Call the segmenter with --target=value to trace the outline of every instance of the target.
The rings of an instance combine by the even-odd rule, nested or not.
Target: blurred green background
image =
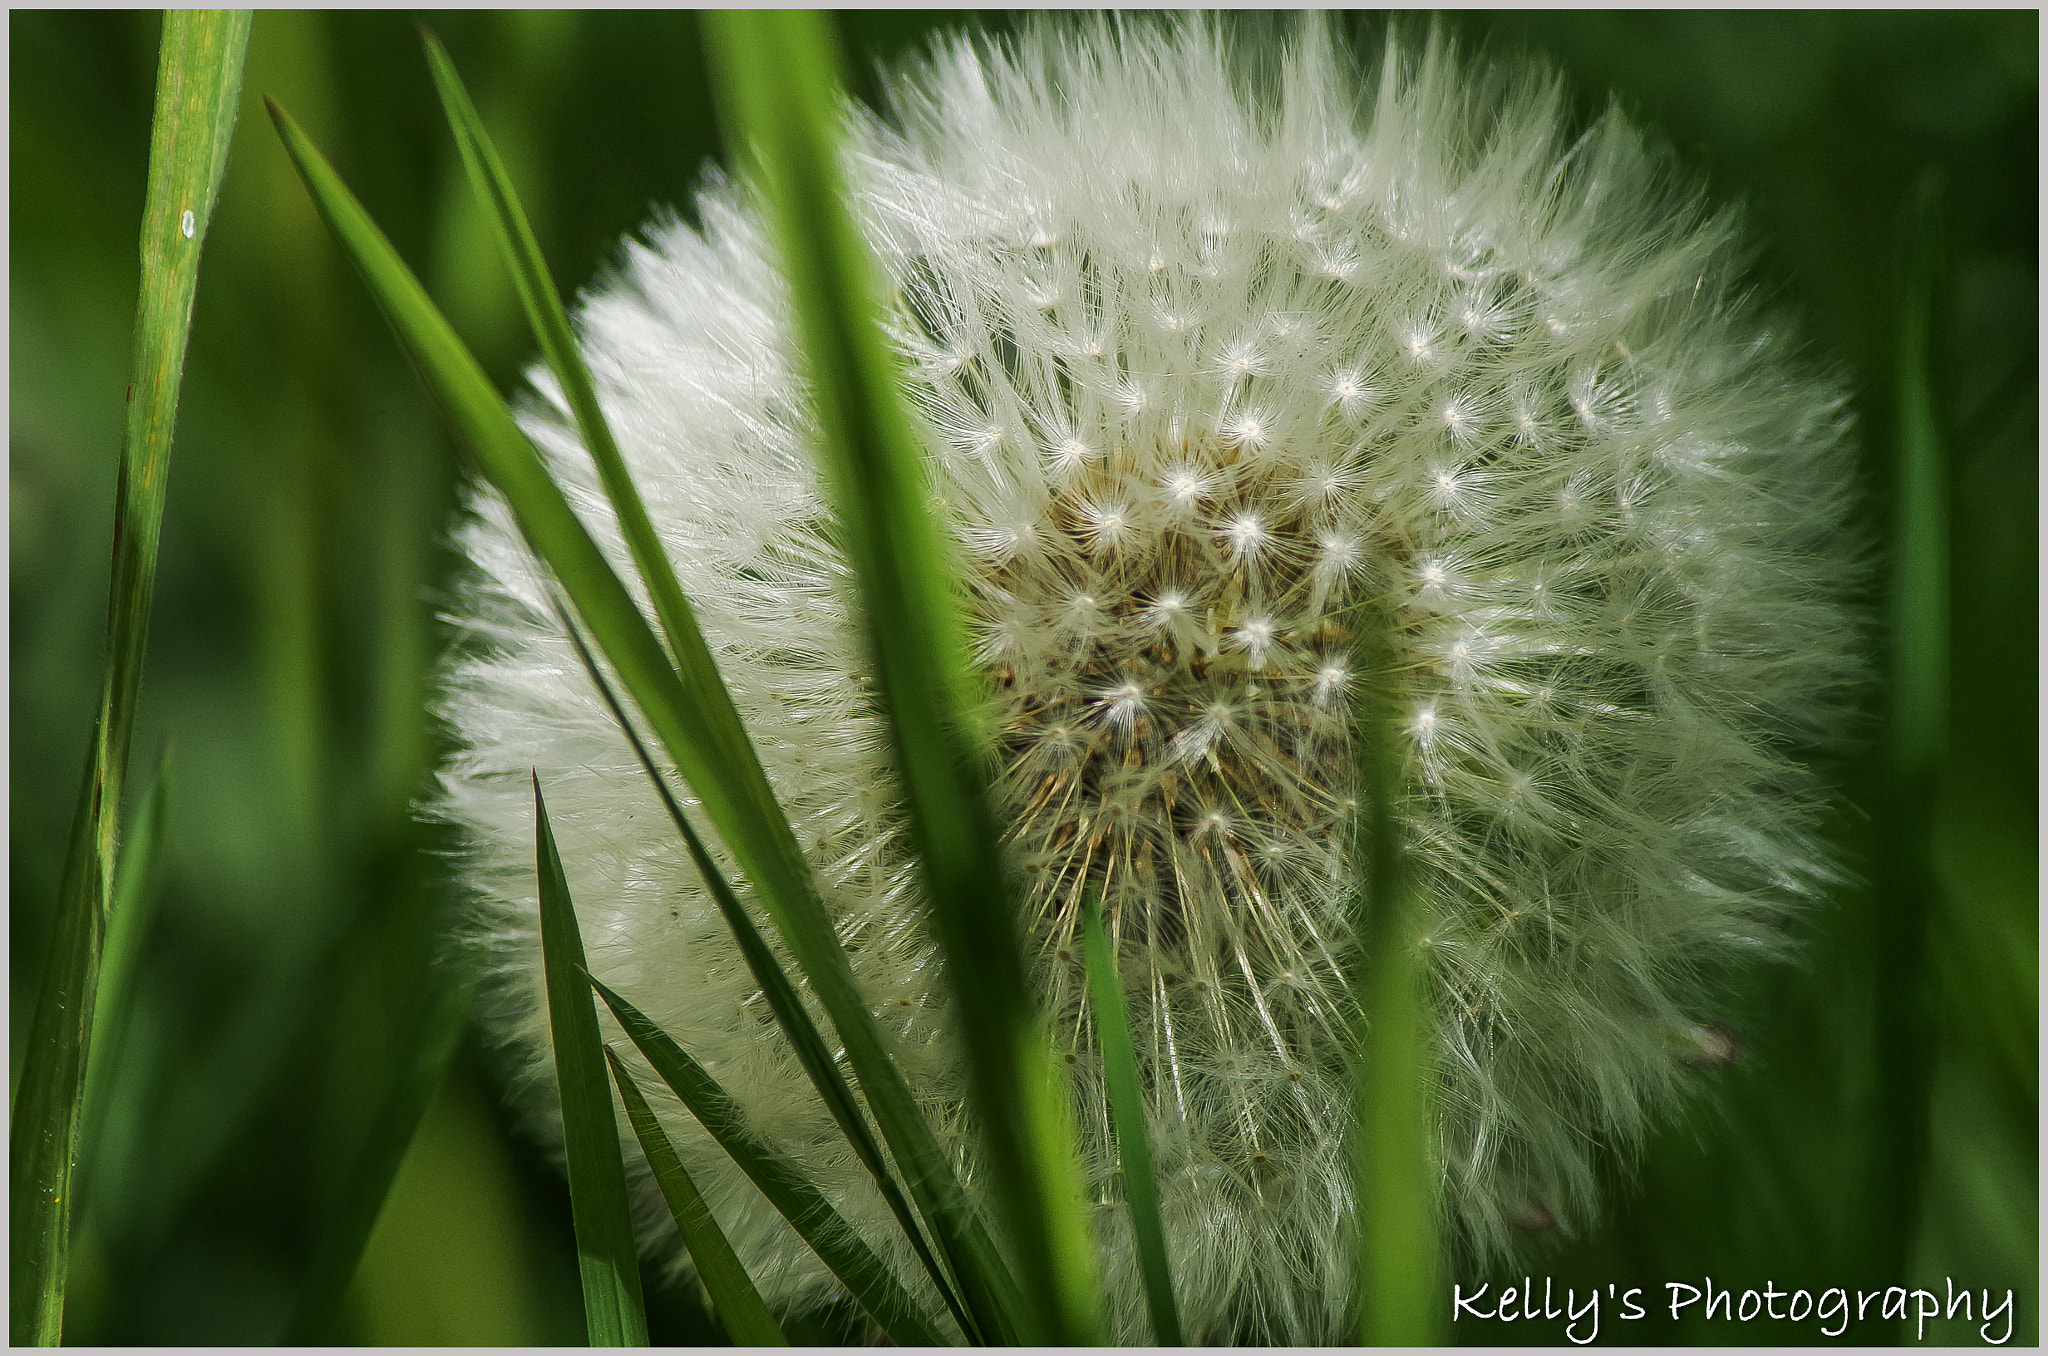
[[[173,765],[167,845],[154,878],[134,1005],[89,1115],[67,1339],[120,1345],[276,1342],[360,1189],[362,1159],[426,1023],[455,899],[431,832],[408,814],[438,750],[426,709],[458,463],[433,410],[310,208],[261,111],[274,96],[319,140],[503,385],[513,386],[532,346],[442,124],[410,15],[263,12],[253,27],[238,138],[204,261],[175,462],[133,787],[144,791],[167,750]],[[1612,97],[1670,141],[1683,168],[1748,208],[1759,286],[1851,383],[1866,456],[1869,538],[1883,539],[1896,425],[1905,225],[1916,184],[1938,174],[1942,236],[1930,374],[1951,471],[1954,672],[1951,753],[1911,835],[1938,882],[1905,928],[1855,885],[1802,925],[1804,963],[1746,977],[1729,995],[1743,1056],[1616,1181],[1608,1222],[1578,1239],[1532,1238],[1523,1272],[1574,1287],[1700,1285],[1875,1288],[1898,1282],[2018,1291],[2016,1344],[2037,1337],[2036,697],[2037,17],[2035,13],[1471,13],[1445,22],[1495,53],[1541,53],[1569,73],[1588,117]],[[98,683],[109,539],[158,26],[153,13],[11,13],[11,1067],[34,995]],[[521,186],[543,246],[565,286],[598,279],[657,204],[680,207],[721,149],[690,14],[518,12],[431,13]],[[471,1036],[420,1128],[330,1338],[365,1343],[575,1343],[582,1335],[564,1186],[499,1104],[482,1043]],[[843,15],[856,91],[933,31],[1010,18],[925,11]],[[1876,696],[1862,747],[1829,769],[1847,792],[1837,831],[1864,880],[1880,873]],[[1615,1322],[1610,1301],[1602,1341],[1819,1342],[1818,1324]],[[655,1341],[718,1341],[690,1297],[655,1288]],[[1452,1333],[1464,1342],[1561,1341],[1563,1324],[1464,1321]],[[1909,959],[1905,986],[1877,981],[1885,954]],[[1930,1325],[1928,1340],[1975,1340],[1961,1322]],[[1874,1318],[1843,1340],[1894,1340]],[[1384,20],[1349,18],[1368,41]]]

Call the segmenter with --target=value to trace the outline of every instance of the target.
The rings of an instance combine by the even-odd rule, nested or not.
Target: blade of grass
[[[53,1344],[60,1340],[68,1258],[72,1192],[103,936],[118,870],[119,817],[146,644],[172,439],[202,247],[227,159],[250,20],[250,11],[167,11],[164,17],[141,243],[141,274],[115,513],[105,675],[85,777],[75,813],[50,954],[31,1021],[10,1129],[10,1336],[15,1344]]]
[[[1015,1293],[988,1231],[973,1209],[897,1068],[859,991],[808,864],[761,768],[729,693],[717,682],[686,688],[644,618],[474,360],[391,245],[296,122],[273,102],[268,106],[281,138],[328,225],[356,266],[447,415],[493,484],[513,507],[525,535],[575,603],[580,616],[757,892],[836,1029],[870,1108],[913,1197],[967,1291],[979,1329],[998,1341],[1014,1340]]]
[[[608,426],[556,286],[510,177],[451,60],[433,33],[422,33],[441,101],[473,189],[484,208],[535,335],[570,405],[584,445],[590,452],[685,685],[703,690],[722,684],[715,663]],[[973,1327],[948,1277],[935,1261],[875,1138],[822,1037],[736,899],[680,811],[569,617],[561,619],[620,726],[627,734],[727,920],[742,951],[814,1086],[869,1172],[965,1331]]]
[[[88,1065],[84,1110],[87,1167],[106,1112],[106,1104],[131,1012],[137,966],[158,895],[152,887],[160,855],[171,787],[172,757],[166,752],[149,795],[138,810],[121,846],[114,901],[107,927],[95,1000],[90,1048],[101,1054]]]
[[[1355,931],[1358,943],[1349,978],[1359,1025],[1352,1079],[1355,1102],[1352,1150],[1357,1227],[1359,1342],[1364,1345],[1437,1345],[1443,1339],[1440,1295],[1443,1261],[1432,1138],[1430,993],[1425,940],[1427,920],[1405,871],[1398,815],[1402,768],[1394,657],[1387,643],[1394,622],[1383,607],[1357,608],[1360,697],[1353,735],[1360,790],[1360,823],[1356,829],[1359,890]]]
[[[572,619],[553,597],[557,616],[594,685],[632,747],[643,770],[664,805],[706,887],[718,906],[765,998],[849,1142],[863,1158],[902,1230],[964,1333],[979,1336],[948,1275],[932,1255],[893,1176],[886,1167],[821,1036],[780,965],[682,809]]]
[[[688,685],[705,689],[721,682],[689,601],[681,588],[602,411],[590,373],[581,356],[557,288],[504,165],[443,46],[430,30],[422,35],[441,101],[474,192],[484,205],[531,326],[551,371],[559,379],[585,448],[589,451],[676,662]]]
[[[1157,1346],[1184,1345],[1176,1304],[1171,1269],[1149,1143],[1149,1132],[1142,1089],[1115,952],[1104,927],[1099,902],[1090,899],[1083,915],[1085,961],[1093,1019],[1096,1027],[1132,1227]]]
[[[683,1166],[674,1149],[624,1065],[608,1045],[603,1050],[630,1123],[721,1323],[736,1346],[785,1346],[789,1344]]]
[[[647,1062],[843,1285],[851,1297],[899,1346],[924,1346],[945,1344],[907,1292],[812,1183],[794,1165],[748,1128],[744,1112],[709,1072],[651,1020],[600,981],[590,981]]]
[[[589,1344],[593,1346],[647,1346],[648,1337],[617,1123],[606,1078],[594,1003],[587,986],[583,949],[566,880],[537,775],[534,779],[542,949],[552,1041],[562,1110],[564,1141]]]
[[[974,703],[945,552],[924,506],[929,497],[921,451],[900,396],[900,377],[877,323],[875,267],[847,211],[835,156],[841,104],[836,47],[825,19],[815,11],[713,11],[706,24],[728,140],[755,156],[791,293],[823,437],[826,479],[861,596],[877,683],[891,733],[925,894],[956,998],[988,1173],[1027,1301],[1026,1341],[1089,1343],[1100,1319],[1087,1218],[1045,1038],[1029,995],[1016,916],[969,718]]]
[[[1866,1235],[1875,1243],[1874,1274],[1903,1281],[1918,1236],[1930,1134],[1932,996],[1928,990],[1930,923],[1939,886],[1933,857],[1934,815],[1947,756],[1949,705],[1949,577],[1948,478],[1932,368],[1935,293],[1941,269],[1941,185],[1938,173],[1929,170],[1916,185],[1905,227],[1904,297],[1898,326],[1896,440],[1887,609],[1889,673],[1883,742],[1884,788],[1878,815],[1874,935],[1879,939],[1876,966],[1876,1078],[1867,1123],[1879,1128],[1869,1201],[1875,1212]]]
[[[447,1077],[475,996],[478,977],[467,972],[449,977],[427,1004],[404,1076],[388,1094],[351,1169],[342,1212],[321,1235],[295,1311],[282,1339],[286,1346],[314,1345],[334,1340],[331,1331],[402,1166],[431,1103]]]

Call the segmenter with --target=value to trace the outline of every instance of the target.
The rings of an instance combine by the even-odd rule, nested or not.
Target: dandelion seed
[[[1219,534],[1227,544],[1231,555],[1236,558],[1250,560],[1259,557],[1270,545],[1273,538],[1260,514],[1248,511],[1237,514],[1226,520],[1219,530]]]
[[[1165,496],[1172,507],[1181,512],[1190,512],[1213,495],[1218,483],[1216,478],[1188,468],[1178,467],[1167,472],[1160,484]]]
[[[1353,66],[1312,22],[1254,92],[1216,22],[1043,24],[1007,47],[958,41],[893,90],[899,130],[860,120],[846,161],[859,221],[899,299],[908,395],[932,426],[928,497],[944,504],[988,706],[997,797],[1018,863],[1044,1018],[1064,1052],[1091,1199],[1122,1199],[1074,929],[1080,901],[1098,892],[1133,974],[1131,1022],[1146,1081],[1188,1339],[1320,1345],[1343,1339],[1353,1299],[1348,1000],[1336,983],[1353,949],[1355,757],[1347,732],[1365,679],[1391,686],[1410,770],[1393,810],[1422,910],[1417,950],[1438,996],[1433,1093],[1447,1221],[1482,1256],[1590,1217],[1601,1145],[1630,1146],[1683,1081],[1733,1057],[1704,977],[1773,943],[1767,923],[1829,876],[1813,831],[1822,803],[1790,751],[1833,730],[1860,672],[1842,602],[1852,589],[1839,392],[1780,359],[1723,229],[1616,120],[1582,140],[1548,77],[1470,79],[1448,50]],[[830,905],[851,965],[946,1153],[974,1155],[948,996],[925,932],[836,526],[825,513],[785,290],[745,189],[716,185],[700,201],[701,231],[664,224],[583,304],[579,325],[623,449]],[[925,1283],[888,1210],[814,1098],[621,738],[587,688],[503,503],[479,493],[461,543],[475,566],[441,708],[462,746],[444,772],[438,810],[462,826],[499,976],[496,1033],[547,1087],[525,772],[538,768],[563,846],[594,969],[718,1070],[758,1132],[809,1165],[860,1236],[914,1289]],[[771,1304],[814,1305],[834,1283],[689,1116],[664,1124]],[[1109,1211],[1101,1235],[1111,1340],[1150,1340],[1137,1263]],[[537,408],[525,421],[579,507],[601,501],[595,473],[558,415]],[[1361,603],[1390,612],[1393,663],[1356,666]]]

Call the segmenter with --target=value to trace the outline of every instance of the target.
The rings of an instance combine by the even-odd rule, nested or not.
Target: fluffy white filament
[[[1010,47],[954,43],[896,88],[894,123],[862,122],[849,159],[860,221],[898,288],[893,333],[929,436],[933,507],[952,534],[1001,750],[1000,787],[1047,1012],[1069,1052],[1117,1340],[1148,1337],[1077,958],[1077,901],[1099,891],[1117,934],[1189,1338],[1331,1341],[1351,1298],[1346,996],[1354,603],[1372,593],[1392,608],[1413,780],[1399,810],[1428,916],[1448,1216],[1473,1245],[1498,1248],[1516,1220],[1585,1218],[1598,1146],[1628,1147],[1674,1094],[1714,999],[1704,975],[1771,946],[1781,913],[1826,873],[1810,831],[1817,798],[1788,751],[1825,732],[1852,677],[1839,399],[1798,369],[1737,289],[1730,223],[1668,187],[1667,166],[1615,115],[1573,140],[1552,78],[1463,65],[1433,41],[1360,75],[1316,28],[1259,66],[1204,25],[1138,29],[1048,25]],[[955,1053],[862,671],[860,628],[821,495],[780,275],[745,195],[716,184],[700,198],[702,230],[663,224],[582,310],[583,341],[619,439],[835,913],[855,971],[944,1144],[971,1158]],[[440,806],[465,828],[503,979],[497,1021],[548,1100],[527,769],[544,782],[595,970],[690,1048],[916,1287],[910,1255],[780,1038],[652,792],[555,624],[502,503],[482,495],[461,541],[477,569],[454,619],[471,635],[444,704],[460,744]],[[826,1296],[831,1278],[672,1101],[665,1121],[765,1294],[786,1305]],[[550,407],[527,422],[620,564],[626,557],[566,418]]]

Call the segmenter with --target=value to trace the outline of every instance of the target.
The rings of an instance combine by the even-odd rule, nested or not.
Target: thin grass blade
[[[934,1258],[910,1208],[871,1135],[821,1036],[787,976],[668,786],[573,620],[557,605],[557,615],[595,687],[631,745],[644,772],[663,803],[707,889],[717,903],[742,954],[771,1009],[841,1129],[866,1165],[911,1245],[964,1333],[977,1332],[955,1289],[954,1280]]]
[[[91,750],[74,819],[49,960],[31,1021],[10,1127],[10,1339],[16,1344],[55,1344],[61,1336],[72,1198],[103,936],[118,870],[119,819],[146,644],[172,441],[202,246],[227,160],[251,15],[249,11],[167,11],[164,18],[141,243],[141,274],[116,504],[105,674]]]
[[[923,1315],[915,1301],[826,1199],[795,1166],[747,1127],[744,1113],[713,1076],[650,1019],[601,982],[590,981],[650,1066],[817,1255],[853,1298],[896,1344],[904,1346],[945,1345],[944,1339]]]
[[[594,1005],[586,981],[583,947],[561,862],[537,776],[534,780],[543,965],[564,1129],[564,1142],[589,1343],[593,1346],[647,1346],[648,1337],[622,1157]]]
[[[860,996],[813,876],[750,744],[737,711],[723,685],[684,686],[663,647],[478,366],[413,275],[316,147],[286,112],[269,104],[281,138],[328,225],[353,260],[461,437],[518,516],[525,535],[576,605],[578,614],[751,882],[837,1031],[862,1091],[910,1192],[956,1273],[977,1275],[975,1322],[996,1340],[1010,1340],[1011,1290],[986,1227],[972,1209]]]
[[[562,387],[584,445],[590,453],[685,684],[700,689],[722,685],[716,665],[607,423],[553,278],[506,169],[439,38],[429,31],[422,34],[437,88],[474,192],[483,204],[545,360]]]
[[[646,1101],[617,1055],[606,1045],[604,1053],[630,1123],[717,1314],[733,1344],[740,1346],[788,1346],[788,1341],[709,1210]]]
[[[875,267],[845,207],[835,149],[842,113],[836,49],[826,20],[816,11],[718,11],[706,22],[729,141],[752,152],[760,168],[822,427],[826,478],[860,592],[877,682],[889,724],[926,898],[954,989],[989,1174],[1026,1301],[1026,1341],[1090,1342],[1100,1315],[1085,1207],[1046,1042],[1029,995],[1016,918],[970,717],[975,705],[946,553],[924,505],[929,498],[921,447],[904,408],[896,366],[877,324]]]
[[[1098,901],[1091,900],[1083,915],[1085,959],[1093,1020],[1096,1027],[1126,1195],[1157,1346],[1184,1345],[1149,1142],[1149,1132],[1141,1082],[1129,1028],[1125,996],[1117,970],[1116,952],[1104,926]]]
[[[159,896],[154,887],[170,802],[173,760],[168,751],[161,761],[151,791],[137,811],[122,842],[112,911],[108,921],[95,1000],[90,1048],[100,1053],[89,1062],[84,1107],[85,1153],[91,1156],[96,1136],[102,1132],[108,1097],[129,1022],[142,946]]]
[[[1398,809],[1403,779],[1391,618],[1385,609],[1366,606],[1354,612],[1361,689],[1353,736],[1362,795],[1356,847],[1361,881],[1354,934],[1361,940],[1349,980],[1360,1022],[1352,1078],[1355,1101],[1352,1150],[1358,1236],[1359,1341],[1365,1345],[1436,1345],[1443,1341],[1441,1287],[1444,1270],[1436,1172],[1433,1159],[1432,1028],[1426,949],[1427,917],[1404,869]]]
[[[1949,479],[1933,369],[1936,298],[1942,266],[1941,181],[1929,170],[1915,187],[1905,226],[1904,288],[1898,326],[1893,522],[1890,535],[1887,699],[1882,746],[1884,781],[1877,815],[1874,934],[1877,940],[1875,1078],[1866,1122],[1877,1130],[1876,1159],[1869,1169],[1873,1275],[1904,1276],[1919,1228],[1930,1138],[1933,998],[1928,986],[1930,926],[1940,886],[1933,856],[1935,814],[1949,748]]]

